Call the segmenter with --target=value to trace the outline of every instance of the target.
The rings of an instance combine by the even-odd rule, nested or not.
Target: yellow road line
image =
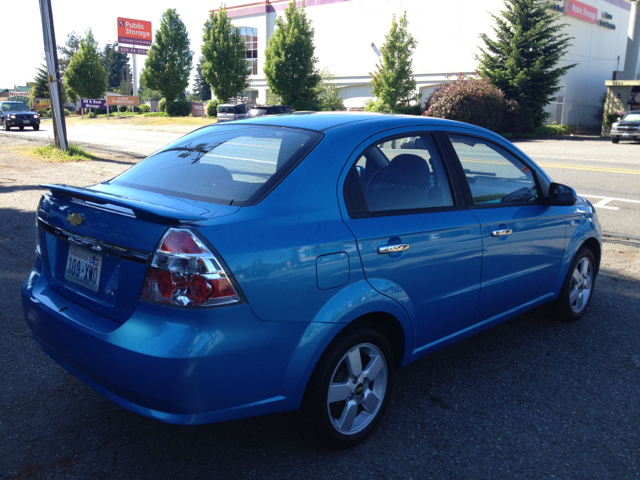
[[[640,170],[628,169],[622,169],[602,167],[584,166],[576,165],[558,164],[542,162],[537,162],[538,165],[542,167],[552,168],[571,169],[614,173],[633,174],[640,175]],[[478,160],[460,159],[464,163],[473,163],[496,164],[506,164],[506,162],[491,161],[483,160]]]

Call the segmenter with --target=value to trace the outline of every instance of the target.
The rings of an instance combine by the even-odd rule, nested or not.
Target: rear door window
[[[239,126],[226,125],[203,129],[186,136],[115,178],[112,182],[119,185],[185,198],[229,205],[248,206],[257,203],[297,165],[322,138],[321,133],[299,129],[259,126]]]

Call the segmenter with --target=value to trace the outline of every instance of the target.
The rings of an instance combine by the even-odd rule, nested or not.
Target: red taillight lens
[[[172,230],[165,238],[160,249],[165,252],[192,254],[201,254],[203,252],[189,232],[181,230]]]
[[[229,276],[215,256],[192,232],[186,229],[170,229],[165,235],[160,243],[161,247],[156,251],[147,272],[141,298],[153,302],[191,307],[220,305],[240,302],[240,298],[230,280]]]

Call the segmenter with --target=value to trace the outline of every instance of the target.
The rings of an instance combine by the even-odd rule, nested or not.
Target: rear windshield
[[[282,180],[310,151],[323,136],[317,132],[297,129],[265,126],[228,125],[204,128],[182,138],[112,180],[114,184],[190,199],[229,205],[249,206],[258,202]]]
[[[256,116],[265,115],[267,111],[266,109],[262,109],[254,108],[250,110],[250,114],[253,116]]]
[[[219,106],[218,108],[218,112],[221,113],[226,113],[235,114],[235,107],[231,106]]]

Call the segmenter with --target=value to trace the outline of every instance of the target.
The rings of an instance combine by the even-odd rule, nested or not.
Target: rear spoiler
[[[93,190],[87,188],[64,185],[42,184],[41,187],[50,190],[53,196],[57,198],[69,198],[101,205],[113,205],[130,209],[138,219],[164,224],[186,223],[200,220],[204,220],[216,212],[211,211],[205,212],[209,215],[198,215],[192,212],[188,212],[117,195]]]

